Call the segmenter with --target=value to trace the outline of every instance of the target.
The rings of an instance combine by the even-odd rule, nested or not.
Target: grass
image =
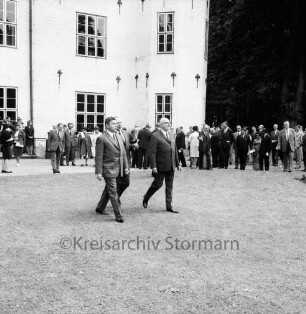
[[[110,216],[97,216],[94,210],[104,185],[96,180],[93,174],[77,174],[0,177],[0,226],[1,230],[0,247],[0,295],[1,313],[300,313],[306,307],[305,300],[305,185],[294,179],[298,173],[282,173],[274,169],[269,173],[233,170],[196,171],[187,169],[182,173],[176,173],[174,192],[174,207],[180,214],[170,214],[165,211],[164,188],[155,194],[146,210],[141,207],[142,197],[152,180],[149,172],[131,172],[131,185],[122,197],[125,224],[115,223],[111,207],[107,208]],[[76,244],[75,249],[62,249],[59,241],[65,237],[72,239],[82,237],[82,249],[86,240],[108,241],[137,240],[161,242],[159,249],[119,250],[80,249]],[[170,249],[166,241],[167,237],[181,240],[235,240],[239,241],[239,250],[194,250]]]

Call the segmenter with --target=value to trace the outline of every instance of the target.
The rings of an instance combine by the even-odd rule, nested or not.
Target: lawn
[[[142,197],[152,180],[148,171],[132,171],[131,176],[131,185],[122,197],[125,224],[115,222],[111,206],[107,209],[109,216],[96,215],[94,209],[104,186],[104,182],[98,182],[93,174],[85,173],[55,175],[51,174],[27,176],[0,177],[0,226],[1,230],[0,247],[0,295],[1,313],[209,313],[304,313],[306,306],[305,296],[306,290],[305,252],[306,218],[305,184],[294,179],[301,176],[301,172],[283,173],[274,168],[268,173],[252,171],[250,167],[245,172],[232,169],[224,170],[202,171],[186,169],[181,173],[176,174],[174,188],[174,209],[179,210],[179,215],[165,212],[164,187],[153,197],[147,210],[142,208]],[[230,242],[224,247],[225,240],[240,244],[232,247]]]

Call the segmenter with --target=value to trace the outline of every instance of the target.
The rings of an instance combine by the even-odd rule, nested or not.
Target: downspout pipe
[[[33,123],[34,114],[33,116],[33,4],[32,0],[29,0],[29,78],[30,98],[30,119]]]

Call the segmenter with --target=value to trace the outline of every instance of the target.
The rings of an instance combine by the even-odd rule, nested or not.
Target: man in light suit
[[[278,125],[276,124],[274,124],[273,127],[273,131],[271,132],[272,148],[272,160],[273,166],[278,166],[278,158],[279,158],[278,154],[278,150],[276,148],[278,144],[278,139],[280,132],[278,129]]]
[[[72,166],[76,166],[75,163],[75,151],[76,145],[75,132],[73,123],[68,123],[68,127],[65,132],[65,143],[66,161],[66,165],[69,166],[69,162],[71,161],[72,162]]]
[[[127,159],[128,157],[129,148],[130,146],[128,138],[129,138],[129,134],[126,131],[122,130],[122,119],[117,117],[116,119],[117,125],[117,129],[116,134],[118,138],[122,140],[127,155]],[[128,187],[130,183],[130,174],[124,172],[122,178],[121,176],[117,177],[117,191],[119,203],[120,203],[120,198],[123,193]],[[104,193],[101,198],[101,203],[98,204],[96,211],[99,214],[107,215],[108,213],[104,210],[106,207],[109,200],[109,195],[106,189],[103,193]],[[128,163],[130,169],[130,163],[128,158]]]
[[[178,158],[174,135],[169,132],[170,128],[170,121],[166,118],[162,118],[159,123],[160,123],[160,130],[154,133],[151,138],[149,148],[150,163],[153,172],[154,180],[150,187],[144,196],[143,201],[143,207],[147,208],[149,199],[153,196],[153,194],[161,188],[165,178],[166,190],[166,211],[173,213],[179,213],[172,209],[172,199],[173,185],[174,173],[176,166],[179,171],[181,171]]]
[[[116,118],[110,117],[105,119],[106,130],[102,135],[97,138],[96,145],[95,168],[95,172],[99,181],[102,181],[103,177],[106,184],[100,200],[96,208],[96,212],[100,214],[107,214],[105,208],[109,199],[110,199],[116,217],[116,221],[122,223],[124,222],[121,209],[120,196],[117,191],[118,190],[117,185],[119,185],[124,175],[128,175],[129,171],[128,162],[125,147],[120,137],[117,133],[117,125]]]
[[[292,172],[293,158],[293,152],[295,151],[296,145],[296,135],[294,129],[290,128],[289,125],[290,125],[288,121],[284,121],[284,129],[280,132],[278,140],[278,146],[277,148],[282,152],[284,161],[284,167],[283,171],[285,171]]]
[[[50,130],[49,134],[48,135],[48,140],[50,144],[51,159],[51,163],[54,175],[56,173],[60,173],[59,168],[62,152],[63,154],[65,142],[65,138],[63,130],[63,125],[62,123],[58,123],[57,127],[54,129]]]
[[[204,170],[204,155],[206,156],[207,164],[207,170],[211,170],[213,169],[211,166],[211,155],[210,157],[211,149],[211,139],[209,133],[209,129],[210,129],[208,125],[204,125],[202,130],[199,134],[199,168],[200,170]]]

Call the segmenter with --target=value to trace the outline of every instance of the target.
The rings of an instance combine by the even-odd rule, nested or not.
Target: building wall
[[[114,115],[122,118],[125,126],[131,129],[137,124],[142,128],[146,123],[155,124],[155,93],[173,93],[172,119],[174,128],[182,125],[186,131],[189,125],[202,124],[205,118],[206,79],[207,63],[204,57],[205,20],[207,8],[204,0],[194,0],[192,10],[192,0],[145,0],[143,10],[141,1],[122,1],[120,15],[117,1],[85,0],[34,0],[33,5],[33,91],[34,125],[37,138],[46,138],[48,131],[58,122],[76,122],[76,91],[102,93],[106,94],[106,116]],[[18,49],[0,47],[0,66],[7,70],[0,72],[0,86],[18,86],[19,115],[25,120],[29,118],[29,21],[29,12],[28,1],[18,1]],[[77,12],[105,16],[107,17],[107,59],[76,56],[76,34]],[[157,54],[157,12],[169,12],[174,10],[174,54]],[[197,73],[201,77],[197,88],[195,76]],[[149,73],[148,86],[146,86],[145,73]],[[171,75],[172,71],[176,73],[174,84]],[[139,76],[137,90],[135,77],[136,73]],[[116,80],[117,76],[122,77],[118,87]],[[58,70],[62,71],[59,84]],[[39,145],[44,145],[42,140]]]
[[[18,107],[17,116],[21,116],[26,120],[30,118],[30,107],[29,84],[29,8],[28,1],[18,1],[17,10],[17,47],[15,48],[0,46],[0,87],[17,87],[18,91],[17,90]]]

